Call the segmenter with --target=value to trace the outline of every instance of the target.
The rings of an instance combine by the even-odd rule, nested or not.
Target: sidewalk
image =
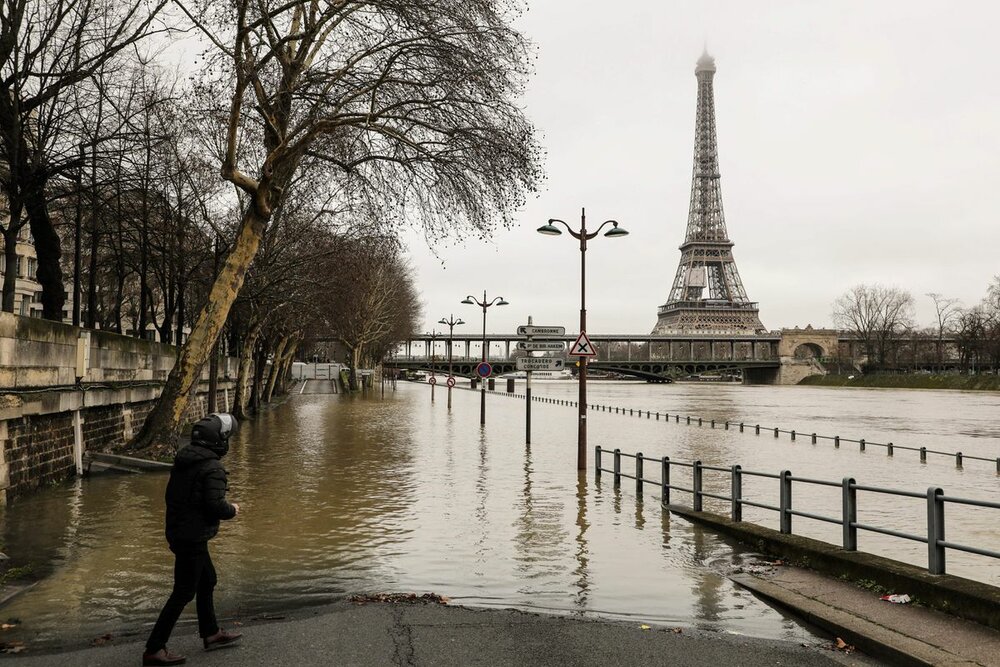
[[[894,604],[880,600],[878,594],[845,581],[797,567],[780,566],[731,576],[733,580],[761,597],[793,611],[798,616],[869,654],[899,665],[945,665],[949,666],[1000,665],[1000,632],[981,625],[913,604]]]
[[[862,656],[841,654],[818,641],[815,646],[717,633],[654,626],[644,630],[639,624],[577,619],[507,610],[483,610],[427,603],[369,603],[360,605],[344,602],[321,608],[296,612],[283,621],[248,623],[238,628],[245,633],[240,646],[208,653],[203,652],[191,625],[179,626],[169,648],[188,657],[187,665],[212,666],[294,666],[323,665],[352,666],[459,666],[480,665],[499,666],[606,667],[610,665],[668,665],[672,667],[733,665],[750,666],[807,664],[812,667],[877,664]],[[142,644],[132,639],[126,643],[44,655],[25,655],[8,659],[17,667],[141,665]]]

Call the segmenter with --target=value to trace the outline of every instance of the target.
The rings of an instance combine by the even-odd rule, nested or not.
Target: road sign
[[[517,334],[523,336],[537,336],[541,337],[550,336],[560,336],[565,335],[565,327],[559,326],[537,326],[528,325],[517,327]]]
[[[479,363],[476,367],[475,371],[477,375],[481,378],[486,378],[490,377],[492,373],[492,369],[491,365],[487,362],[484,361]]]
[[[447,387],[451,388],[455,386],[456,382],[455,378],[451,376],[449,376],[446,381]]]
[[[517,341],[517,349],[529,351],[561,351],[565,349],[565,343],[561,341],[549,341],[544,340],[540,341]]]
[[[568,354],[574,356],[589,357],[593,357],[597,355],[596,349],[591,342],[584,331],[581,332],[576,340],[570,348]]]
[[[526,371],[556,371],[564,369],[566,361],[560,358],[542,357],[521,357],[516,360],[516,369]]]
[[[433,376],[432,376],[428,379],[428,383],[432,385],[435,385],[437,382],[436,378]]]

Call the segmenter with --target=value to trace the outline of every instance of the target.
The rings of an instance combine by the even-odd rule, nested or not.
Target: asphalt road
[[[875,663],[857,654],[846,655],[819,643],[808,646],[793,643],[694,630],[657,627],[643,629],[639,624],[578,619],[508,610],[482,610],[427,603],[344,603],[291,613],[285,620],[244,624],[239,629],[245,633],[239,646],[209,653],[203,652],[192,624],[178,626],[169,648],[188,656],[188,665],[269,665],[408,666],[531,665],[559,667],[624,665],[719,666],[807,665],[815,667],[830,665],[870,665]],[[30,651],[6,660],[17,667],[141,665],[142,638],[132,637],[102,646],[54,653],[32,655]]]

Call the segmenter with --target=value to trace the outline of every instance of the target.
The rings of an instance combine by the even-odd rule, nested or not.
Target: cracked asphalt
[[[203,652],[193,624],[178,625],[169,648],[187,656],[189,665],[219,666],[224,665],[310,665],[405,666],[532,665],[547,666],[668,665],[672,667],[716,665],[869,665],[874,663],[859,654],[845,655],[825,648],[821,641],[809,646],[794,643],[688,629],[678,632],[656,625],[645,631],[637,624],[528,613],[509,609],[475,609],[429,603],[408,604],[376,602],[361,604],[341,602],[329,606],[292,612],[281,621],[249,622],[238,627],[245,635],[239,646],[209,653]],[[141,665],[142,637],[115,638],[105,646],[39,654],[27,653],[5,659],[17,667]]]

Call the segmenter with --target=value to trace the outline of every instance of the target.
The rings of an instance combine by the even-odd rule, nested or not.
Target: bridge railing
[[[922,492],[858,484],[853,478],[843,478],[840,482],[796,476],[786,469],[776,473],[746,470],[737,464],[727,467],[705,465],[700,461],[678,461],[666,456],[660,458],[646,457],[640,452],[630,454],[613,449],[613,468],[604,468],[602,454],[608,452],[599,446],[595,449],[595,476],[599,479],[604,472],[614,475],[614,486],[619,488],[622,478],[635,480],[637,495],[642,495],[644,484],[659,485],[661,505],[670,507],[672,490],[691,495],[691,509],[696,512],[702,512],[704,497],[730,503],[730,517],[733,522],[742,522],[743,507],[748,506],[778,513],[780,533],[793,535],[793,516],[842,526],[841,546],[846,551],[858,551],[858,531],[867,531],[926,544],[928,549],[927,568],[930,574],[946,574],[946,551],[950,549],[1000,560],[1000,552],[978,546],[945,540],[945,509],[948,504],[958,507],[1000,509],[1000,503],[945,495],[943,489],[933,486]],[[923,534],[908,533],[894,528],[858,522],[858,491],[918,500],[926,503],[927,532]],[[839,488],[841,496],[841,515],[836,517],[809,512],[793,504],[793,489],[795,484]],[[778,480],[778,502],[774,504],[748,499],[743,492],[743,481],[746,476]],[[704,491],[704,476],[706,471],[729,475],[731,492],[727,495]],[[671,474],[678,467],[690,471],[690,486],[683,486],[672,481]],[[646,461],[655,464],[661,470],[659,479],[646,479],[644,471]],[[622,472],[622,459],[633,459],[634,475]]]

